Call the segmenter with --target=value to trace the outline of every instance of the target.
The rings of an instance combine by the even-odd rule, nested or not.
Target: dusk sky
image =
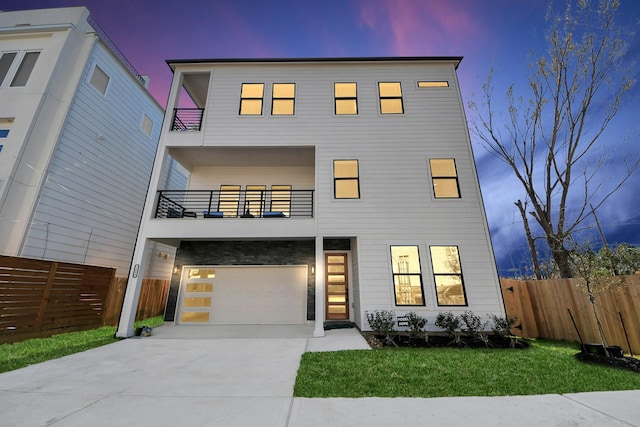
[[[139,72],[151,78],[150,91],[164,108],[172,77],[166,59],[409,56],[463,56],[458,72],[464,104],[473,100],[480,103],[481,87],[492,67],[497,85],[495,96],[500,101],[508,84],[515,83],[517,93],[528,96],[526,83],[530,51],[543,52],[548,0],[223,0],[0,0],[0,11],[77,6],[86,6],[95,19]],[[477,138],[472,134],[473,147],[500,274],[509,275],[526,254],[522,221],[513,203],[524,195],[507,167],[486,151]],[[640,200],[637,195],[640,184],[640,171],[597,213],[609,243],[624,242],[640,245]],[[615,176],[620,155],[634,156],[640,153],[640,121],[637,107],[640,103],[640,89],[637,84],[626,98],[610,132],[604,135],[611,154],[604,177]],[[640,28],[640,0],[621,0],[620,22],[635,30]],[[628,59],[640,64],[640,35],[636,34],[630,40]],[[564,8],[565,0],[553,2],[559,10]],[[625,140],[631,148],[620,145]]]

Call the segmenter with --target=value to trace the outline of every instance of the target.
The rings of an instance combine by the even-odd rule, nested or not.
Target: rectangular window
[[[334,83],[335,115],[358,115],[357,100],[357,87],[356,83]]]
[[[100,93],[105,94],[110,80],[109,76],[98,66],[96,65],[94,68],[92,75],[90,79],[90,84],[96,88]]]
[[[264,211],[266,194],[266,185],[246,185],[245,201],[244,212],[243,210],[244,215],[250,216],[261,217]]]
[[[291,83],[273,83],[272,115],[293,115],[295,110],[295,84]]]
[[[33,70],[38,57],[39,57],[40,52],[27,52],[24,56],[16,73],[11,84],[12,87],[21,87],[25,86]]]
[[[437,302],[439,306],[467,306],[458,248],[457,246],[431,246],[430,249],[435,283],[437,296]]]
[[[287,217],[290,216],[291,199],[291,195],[292,185],[271,185],[271,212],[282,212],[283,215]]]
[[[220,185],[220,191],[218,208],[218,212],[222,212],[224,217],[237,217],[238,215],[239,198],[241,186],[239,185]]]
[[[391,246],[391,258],[395,297],[395,304],[398,306],[413,306],[417,305],[421,306],[425,305],[423,293],[421,270],[419,257],[418,246]]]
[[[262,115],[262,111],[264,92],[264,83],[243,83],[241,90],[240,110],[239,115]]]
[[[454,159],[429,159],[430,165],[434,195],[435,198],[460,198],[457,172]]]
[[[337,199],[355,199],[360,198],[359,189],[359,175],[358,160],[334,160],[334,197]]]
[[[402,91],[400,82],[379,82],[380,110],[381,114],[402,114],[403,112]]]
[[[449,87],[449,85],[448,81],[418,81],[418,88],[428,88],[445,87]]]
[[[17,52],[9,52],[3,54],[0,57],[0,86],[2,85],[14,60],[17,55]]]
[[[141,125],[141,129],[144,134],[149,137],[150,137],[152,132],[153,126],[153,122],[151,118],[146,114],[145,115],[144,113],[143,118]]]
[[[0,129],[0,138],[7,138],[10,130],[8,129]]]

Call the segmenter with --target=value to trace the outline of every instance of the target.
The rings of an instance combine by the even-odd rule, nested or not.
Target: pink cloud
[[[406,0],[379,0],[375,1],[364,1],[359,4],[359,24],[370,29],[379,37],[391,37],[389,45],[393,55],[407,56],[414,55],[454,55],[461,54],[461,50],[472,43],[476,44],[479,37],[486,35],[480,20],[475,18],[476,14],[473,9],[473,4],[465,5],[465,2],[445,0],[415,1]]]

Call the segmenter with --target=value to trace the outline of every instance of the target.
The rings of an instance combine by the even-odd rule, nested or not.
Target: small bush
[[[488,321],[483,322],[480,316],[475,314],[470,310],[468,310],[459,316],[464,324],[462,331],[464,332],[474,339],[482,342],[487,346],[491,345],[490,344],[489,338],[485,331]]]
[[[377,310],[372,313],[366,311],[367,320],[371,328],[376,334],[384,336],[386,343],[395,345],[392,336],[396,334],[395,326],[396,322],[395,317],[395,312],[390,310],[383,310],[379,311]]]
[[[436,326],[444,330],[446,334],[454,340],[450,343],[454,343],[457,345],[461,345],[462,341],[460,333],[461,333],[461,319],[457,316],[456,316],[451,312],[441,312],[436,316],[435,326]]]
[[[504,317],[493,314],[491,317],[493,323],[492,332],[496,335],[504,338],[512,336],[510,329],[515,324],[517,320],[517,316],[508,317],[510,316],[504,316]]]
[[[414,312],[409,312],[406,316],[408,320],[409,324],[409,333],[412,338],[422,338],[427,342],[428,338],[427,334],[424,329],[428,321],[427,319],[420,316]]]

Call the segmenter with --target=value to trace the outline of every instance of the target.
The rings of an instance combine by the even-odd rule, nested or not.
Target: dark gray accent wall
[[[182,265],[304,265],[315,265],[315,240],[277,241],[270,241],[182,241],[176,253],[175,264],[180,272],[172,275],[168,299],[165,314],[165,321],[173,321],[175,316]],[[307,320],[315,320],[315,277],[309,268],[307,288]]]

